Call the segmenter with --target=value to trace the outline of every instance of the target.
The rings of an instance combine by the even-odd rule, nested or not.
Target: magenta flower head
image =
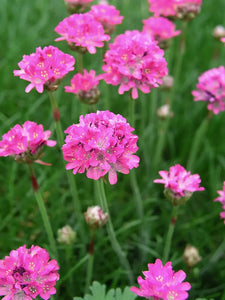
[[[97,103],[99,98],[100,92],[98,88],[98,85],[101,78],[101,76],[96,76],[96,72],[92,69],[88,74],[87,70],[83,70],[83,74],[78,73],[74,75],[72,79],[71,80],[71,86],[65,86],[65,92],[72,93],[76,94],[79,100],[85,103],[89,104],[93,104]]]
[[[138,136],[131,133],[134,130],[121,115],[115,115],[114,113],[107,111],[97,111],[97,113],[92,113],[88,114],[84,117],[80,115],[79,123],[71,126],[64,132],[68,134],[65,140],[65,143],[62,148],[64,159],[69,163],[65,166],[67,170],[73,169],[73,174],[82,173],[87,172],[87,177],[96,180],[102,177],[108,173],[109,183],[114,185],[117,181],[117,172],[128,174],[130,169],[139,167],[139,156],[133,155],[138,149],[137,144]]]
[[[115,29],[115,25],[120,24],[121,24],[124,17],[122,16],[120,16],[120,11],[116,9],[113,5],[110,5],[106,3],[103,4],[93,5],[90,12],[95,18],[98,21],[103,25],[104,29],[106,34],[111,34],[113,33]]]
[[[197,90],[192,91],[192,95],[194,96],[194,101],[203,101],[207,102],[207,106],[208,110],[213,111],[214,114],[218,114],[220,111],[224,111],[225,109],[225,70],[224,66],[220,66],[219,68],[214,68],[209,70],[205,72],[199,77],[197,86]]]
[[[70,13],[82,13],[88,9],[89,5],[93,0],[64,0],[65,3],[68,11]]]
[[[165,185],[165,188],[164,193],[167,199],[171,201],[174,206],[175,206],[186,203],[186,202],[191,196],[193,192],[198,191],[203,191],[204,189],[205,188],[199,186],[201,182],[200,176],[197,174],[191,175],[189,171],[188,173],[182,165],[177,164],[177,165],[170,167],[169,172],[167,171],[160,171],[159,173],[162,178],[163,179],[157,179],[153,181],[156,183],[161,183]]]
[[[223,183],[223,190],[220,190],[216,192],[219,194],[219,198],[218,196],[214,201],[218,201],[222,204],[222,208],[223,210],[220,214],[220,216],[223,220],[224,218],[224,225],[225,223],[225,180]]]
[[[14,70],[14,75],[31,82],[26,88],[25,91],[27,93],[31,91],[34,87],[41,94],[44,90],[45,87],[48,90],[56,90],[65,75],[70,71],[74,70],[74,66],[75,60],[72,56],[64,53],[57,48],[52,46],[42,48],[38,47],[35,52],[30,55],[24,55],[22,60],[18,64],[21,70]]]
[[[56,260],[49,260],[49,255],[46,250],[37,246],[32,246],[28,250],[25,245],[16,250],[12,250],[9,255],[2,260],[0,260],[0,270],[1,274],[0,283],[0,295],[3,296],[2,300],[13,300],[17,299],[26,300],[31,300],[39,296],[45,300],[49,299],[51,295],[56,293],[55,285],[57,280],[59,280],[59,275],[58,273],[59,267]]]
[[[52,132],[48,130],[46,131],[43,130],[43,126],[30,121],[26,121],[22,126],[18,125],[18,124],[13,127],[8,133],[4,134],[0,143],[0,156],[12,156],[17,162],[26,163],[31,163],[35,161],[40,163],[41,161],[38,160],[42,155],[43,146],[46,145],[52,147],[56,145],[56,142],[52,140],[48,140]]]
[[[182,281],[187,277],[184,271],[180,270],[177,272],[173,272],[171,262],[167,262],[164,267],[160,259],[156,259],[155,264],[148,264],[148,271],[143,272],[145,279],[143,279],[140,275],[137,280],[140,288],[135,287],[131,287],[131,291],[138,295],[138,296],[156,300],[162,299],[165,300],[184,300],[188,298],[188,294],[189,293],[185,292],[191,289],[191,285],[187,282]]]
[[[62,21],[56,26],[55,31],[62,36],[54,40],[57,41],[66,40],[68,44],[71,49],[79,52],[84,53],[87,51],[92,54],[96,53],[96,47],[104,47],[104,41],[108,41],[110,38],[110,36],[104,33],[104,29],[101,23],[96,20],[92,14],[89,12],[82,14],[74,14],[66,18]]]
[[[127,31],[123,34],[117,36],[113,43],[109,45],[110,50],[106,51],[104,60],[105,64],[102,68],[105,72],[103,75],[103,79],[109,84],[116,85],[120,85],[118,93],[123,95],[125,91],[131,90],[131,95],[133,99],[138,99],[138,88],[144,93],[149,93],[151,89],[156,87],[162,83],[162,77],[168,74],[167,64],[165,58],[163,57],[164,51],[158,47],[157,42],[152,39],[149,35],[135,30],[136,31]]]
[[[180,34],[180,30],[176,30],[176,27],[174,23],[163,17],[151,17],[146,20],[143,20],[143,24],[144,24],[143,28],[143,32],[149,34],[157,41],[160,48],[165,49],[169,47],[170,45],[170,39]]]

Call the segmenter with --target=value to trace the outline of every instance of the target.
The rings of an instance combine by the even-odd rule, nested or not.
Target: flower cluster
[[[56,293],[55,285],[59,277],[58,271],[59,267],[56,260],[49,260],[49,255],[47,251],[37,246],[33,246],[28,250],[25,245],[10,252],[9,256],[6,256],[4,260],[0,260],[0,270],[1,274],[0,283],[0,295],[5,296],[2,300],[11,300],[18,299],[31,300],[39,295],[43,299],[48,300],[51,295]]]
[[[161,183],[165,185],[165,194],[167,198],[171,201],[173,205],[179,205],[185,203],[191,196],[193,192],[198,191],[203,191],[204,189],[205,188],[199,186],[201,182],[200,176],[197,174],[191,175],[189,171],[188,173],[182,165],[177,164],[177,165],[170,167],[169,172],[167,171],[160,171],[159,173],[162,178],[163,179],[157,179],[153,181],[156,183]]]
[[[136,31],[126,31],[124,34],[118,35],[113,43],[109,45],[110,50],[106,51],[104,60],[105,64],[102,68],[106,72],[103,75],[103,79],[109,84],[116,85],[120,85],[119,90],[119,95],[131,89],[131,95],[133,99],[138,98],[138,89],[145,93],[149,93],[151,89],[156,87],[163,82],[161,78],[168,74],[167,64],[165,58],[163,57],[164,51],[159,48],[156,41],[152,40],[147,34],[134,30]]]
[[[14,156],[16,161],[30,163],[37,160],[41,155],[43,146],[46,145],[51,147],[55,146],[56,142],[52,140],[48,140],[52,132],[48,130],[46,131],[43,130],[43,126],[30,121],[26,121],[22,126],[18,125],[18,124],[13,127],[8,133],[4,134],[0,143],[0,156]]]
[[[155,297],[152,299],[162,299],[166,300],[170,299],[173,300],[183,300],[188,298],[188,294],[187,292],[192,286],[187,282],[182,281],[187,277],[184,271],[180,270],[177,272],[173,272],[171,262],[167,262],[164,267],[160,259],[156,259],[155,264],[148,264],[148,271],[143,272],[145,279],[143,279],[140,275],[137,280],[140,288],[135,287],[131,287],[131,291],[137,294],[138,296],[148,298]]]
[[[225,182],[224,180],[223,186],[223,190],[220,190],[216,192],[219,194],[219,198],[218,196],[214,201],[219,201],[222,205],[223,212],[220,213],[220,216],[223,220],[224,218],[224,225],[225,223]]]
[[[87,211],[84,213],[84,217],[86,222],[90,227],[92,229],[97,229],[104,226],[107,223],[109,215],[102,210],[99,206],[91,206],[93,207],[88,207]]]
[[[31,82],[26,88],[24,92],[30,92],[34,87],[41,94],[45,88],[49,90],[55,90],[65,75],[70,71],[74,70],[74,65],[75,61],[73,57],[69,55],[64,53],[57,48],[52,46],[42,48],[40,47],[36,48],[36,52],[29,55],[24,55],[22,60],[18,64],[21,70],[14,70],[14,75]]]
[[[82,14],[74,14],[66,18],[62,21],[56,26],[55,30],[61,37],[55,39],[55,41],[66,40],[71,49],[84,53],[87,51],[92,54],[96,53],[96,47],[104,47],[104,41],[108,41],[110,38],[110,36],[104,33],[104,29],[101,23],[96,20],[92,14],[89,12]]]
[[[62,148],[64,159],[69,162],[66,166],[66,170],[73,169],[74,174],[87,172],[87,177],[96,180],[108,173],[109,180],[110,184],[115,184],[117,181],[117,172],[128,174],[130,169],[138,167],[139,163],[139,156],[133,155],[138,149],[136,142],[137,142],[138,136],[132,134],[133,129],[121,115],[115,115],[114,113],[107,111],[97,111],[97,113],[88,114],[84,117],[80,115],[79,123],[71,126],[65,131],[68,135]]]
[[[221,111],[225,111],[225,70],[224,66],[220,66],[219,68],[214,68],[209,70],[205,72],[199,77],[197,86],[197,90],[191,92],[194,97],[194,101],[204,101],[208,103],[207,108],[215,114],[217,114]]]
[[[118,15],[120,14],[119,10],[115,10],[117,9],[112,5],[106,3],[104,4],[93,5],[90,12],[95,18],[95,19],[103,25],[106,34],[111,34],[113,33],[115,29],[115,25],[120,24],[122,23],[123,17],[123,16]]]
[[[71,80],[71,86],[65,86],[65,92],[67,92],[77,94],[79,100],[84,102],[86,103],[93,104],[97,102],[99,97],[100,93],[98,89],[99,80],[101,79],[101,76],[96,76],[96,72],[92,69],[88,74],[87,70],[84,69],[82,74],[79,73],[75,74]]]
[[[65,3],[68,11],[70,13],[83,13],[89,6],[90,2],[94,1],[92,0],[64,0]]]

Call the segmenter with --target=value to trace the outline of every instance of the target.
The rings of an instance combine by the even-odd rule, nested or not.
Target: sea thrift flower
[[[220,39],[225,37],[225,27],[221,25],[219,25],[215,27],[212,34],[213,34],[214,37]]]
[[[186,263],[188,267],[192,268],[195,265],[202,260],[201,255],[200,257],[199,252],[197,248],[193,246],[189,245],[187,245],[184,251],[183,258],[184,262]]]
[[[224,180],[223,186],[223,190],[220,190],[216,192],[219,194],[219,198],[218,196],[214,201],[219,201],[222,205],[223,212],[220,213],[220,216],[223,220],[224,218],[224,225],[225,223],[225,182]]]
[[[41,162],[37,159],[42,155],[42,151],[44,144],[51,147],[55,146],[56,142],[52,140],[48,140],[52,132],[48,130],[46,131],[43,130],[43,126],[30,121],[26,121],[22,126],[18,125],[18,124],[13,127],[8,133],[4,134],[0,143],[0,156],[13,156],[16,161],[24,163],[30,163],[34,161]]]
[[[96,76],[96,72],[92,69],[88,74],[87,70],[83,70],[83,74],[78,73],[78,74],[73,75],[75,76],[71,79],[71,86],[65,86],[65,92],[77,94],[78,99],[83,102],[90,104],[94,104],[97,103],[99,98],[100,92],[98,88],[99,81],[101,78],[101,76]]]
[[[109,84],[116,85],[120,85],[118,93],[123,95],[125,91],[131,90],[131,95],[133,99],[138,98],[138,89],[145,93],[149,93],[151,89],[156,87],[163,82],[161,78],[168,74],[167,64],[164,57],[164,51],[157,46],[157,42],[152,39],[148,35],[135,30],[136,31],[127,31],[123,34],[117,36],[113,43],[109,45],[110,50],[106,51],[104,60],[105,64],[102,68],[106,72],[103,75],[103,79]]]
[[[90,13],[94,16],[96,20],[102,24],[104,28],[106,34],[111,34],[113,33],[115,29],[115,25],[123,23],[122,22],[123,18],[124,17],[119,15],[120,13],[120,11],[116,9],[113,5],[110,5],[106,3],[107,4],[103,4],[93,5],[91,8],[91,9]]]
[[[94,1],[92,0],[64,0],[65,3],[68,11],[70,13],[82,13],[88,9],[90,2]]]
[[[82,173],[87,172],[87,177],[96,180],[102,177],[108,173],[109,180],[110,184],[115,184],[117,181],[117,172],[128,174],[130,169],[138,167],[139,161],[139,156],[133,155],[138,149],[136,142],[137,142],[138,136],[132,134],[133,129],[121,115],[115,115],[114,113],[107,111],[97,111],[97,113],[88,114],[84,117],[80,116],[79,123],[71,126],[65,131],[68,135],[62,148],[64,159],[69,162],[66,166],[67,170],[73,169],[73,174]]]
[[[44,88],[51,90],[55,90],[66,74],[70,71],[74,70],[74,65],[75,61],[73,57],[69,55],[64,53],[57,48],[52,46],[42,48],[38,47],[35,52],[30,55],[24,55],[22,60],[18,64],[21,70],[14,70],[14,75],[31,82],[26,88],[24,92],[30,92],[34,87],[40,93],[44,92]]]
[[[163,179],[157,179],[153,181],[156,183],[161,183],[165,185],[165,190],[164,192],[167,199],[171,201],[174,206],[178,205],[183,204],[191,197],[192,193],[196,191],[200,191],[204,190],[204,188],[199,186],[201,182],[200,176],[197,174],[191,175],[189,171],[188,173],[182,165],[177,164],[177,165],[170,167],[169,172],[167,171],[160,171],[159,173],[162,178]]]
[[[151,297],[156,300],[158,299],[169,300],[183,300],[188,298],[188,294],[186,291],[190,290],[191,286],[188,282],[182,282],[187,277],[184,271],[180,270],[177,272],[173,272],[171,262],[167,262],[164,267],[160,259],[156,259],[155,264],[148,264],[148,271],[144,271],[143,273],[145,277],[144,280],[140,275],[137,280],[140,288],[135,287],[131,287],[131,291],[141,297],[144,297],[148,299],[152,299]]]
[[[72,226],[67,225],[58,230],[57,233],[57,241],[62,244],[70,245],[74,243],[76,239],[76,232],[70,227]]]
[[[56,26],[55,31],[61,36],[54,41],[66,40],[71,49],[84,53],[88,51],[92,54],[96,53],[96,47],[104,47],[104,41],[108,41],[110,38],[110,36],[105,34],[103,27],[100,22],[96,21],[96,20],[90,12],[83,14],[74,14],[66,18],[62,21]]]
[[[14,299],[29,300],[33,299],[39,296],[45,300],[49,299],[52,295],[56,293],[55,285],[57,280],[59,280],[59,275],[58,273],[59,267],[56,260],[50,260],[48,252],[44,249],[37,246],[32,246],[28,250],[25,245],[16,250],[12,250],[9,255],[2,260],[0,260],[0,270],[1,274],[0,283],[0,295],[5,296],[1,300],[16,300]]]
[[[143,28],[143,32],[151,35],[157,41],[160,48],[165,49],[169,47],[169,43],[170,39],[180,34],[180,30],[176,30],[176,27],[174,23],[163,17],[151,17],[146,20],[143,20],[143,24],[144,24]]]
[[[221,111],[225,111],[225,70],[224,66],[220,66],[219,68],[214,68],[209,70],[205,72],[199,77],[197,86],[197,90],[191,92],[194,97],[194,101],[204,101],[208,103],[207,108],[215,114],[217,114]]]
[[[106,213],[98,206],[91,206],[93,207],[88,207],[87,211],[84,214],[85,219],[86,223],[91,227],[89,228],[96,229],[102,227],[106,224],[109,216],[108,217],[108,213]]]

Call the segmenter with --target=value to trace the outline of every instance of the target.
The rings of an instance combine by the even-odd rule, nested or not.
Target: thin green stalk
[[[107,201],[104,188],[104,183],[102,179],[96,181],[96,182],[98,189],[100,202],[101,206],[105,212],[109,215],[108,221],[106,225],[107,226],[107,230],[112,247],[119,259],[121,264],[124,268],[126,271],[129,281],[130,285],[134,283],[133,273],[129,263],[124,252],[123,252],[119,243],[116,237],[116,236],[111,219],[109,212]]]
[[[77,56],[76,63],[76,64],[78,72],[79,73],[83,74],[83,56],[84,54],[77,52],[76,55],[77,53],[76,58]]]
[[[91,283],[93,271],[94,252],[94,239],[95,229],[91,228],[90,229],[90,240],[88,252],[89,252],[89,257],[87,266],[86,279],[85,290],[85,294],[87,293]]]
[[[177,218],[178,210],[178,206],[173,206],[173,208],[172,213],[168,230],[167,234],[166,239],[164,250],[163,257],[163,261],[165,264],[168,260],[170,252],[172,239],[176,222]]]

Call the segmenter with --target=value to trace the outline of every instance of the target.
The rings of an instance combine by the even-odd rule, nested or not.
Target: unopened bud
[[[187,245],[184,251],[183,258],[184,262],[189,266],[187,267],[192,267],[198,263],[198,262],[202,260],[201,255],[200,257],[199,252],[197,248],[193,246],[189,245]]]
[[[162,78],[162,83],[160,87],[163,89],[168,90],[169,90],[173,87],[174,81],[173,77],[169,75],[167,75]]]
[[[57,234],[58,236],[57,241],[62,244],[65,244],[70,245],[74,243],[76,239],[76,233],[68,224],[60,229],[58,229]]]
[[[219,25],[215,27],[212,34],[215,38],[220,39],[224,37],[225,37],[225,28],[221,25]]]
[[[102,227],[107,223],[108,217],[108,213],[106,213],[98,206],[91,206],[93,207],[88,207],[87,211],[84,214],[85,219],[86,223],[91,227],[89,228],[96,229]]]
[[[158,108],[157,112],[157,116],[161,119],[166,119],[170,117],[173,117],[174,115],[174,113],[170,111],[170,107],[169,104],[166,104],[164,105],[159,108]]]

